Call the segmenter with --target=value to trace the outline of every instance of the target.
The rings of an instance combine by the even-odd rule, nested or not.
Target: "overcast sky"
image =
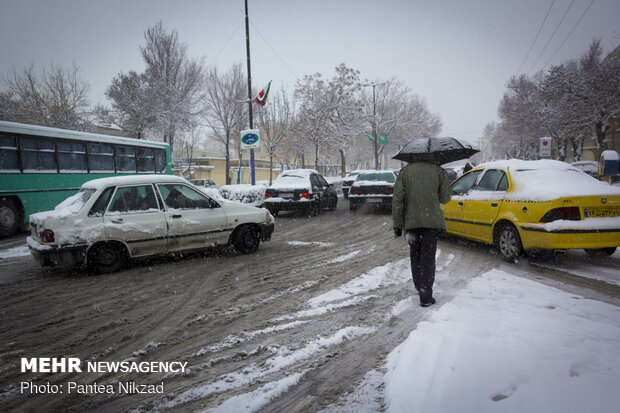
[[[600,38],[606,53],[620,45],[620,0],[359,0],[249,0],[252,84],[258,90],[273,78],[273,86],[292,88],[304,75],[318,72],[329,78],[334,75],[334,67],[341,63],[360,71],[362,79],[383,80],[396,77],[425,99],[431,112],[439,114],[443,123],[441,135],[460,137],[472,141],[481,136],[484,125],[497,119],[497,108],[508,79],[519,71],[530,74],[581,56],[594,38]],[[243,0],[0,0],[0,77],[33,65],[37,70],[53,63],[69,66],[74,62],[80,69],[82,78],[90,83],[90,104],[106,103],[105,90],[118,73],[145,70],[138,47],[145,44],[144,31],[161,20],[166,30],[177,30],[181,41],[187,44],[190,58],[203,58],[208,66],[215,65],[222,71],[237,63],[246,62]]]

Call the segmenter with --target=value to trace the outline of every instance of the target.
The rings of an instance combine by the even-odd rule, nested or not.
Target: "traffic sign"
[[[548,137],[542,137],[544,138],[539,138],[539,157],[540,159],[545,158],[551,158],[552,156],[552,138]]]
[[[255,149],[260,148],[260,137],[258,129],[250,129],[248,130],[241,131],[241,149]]]

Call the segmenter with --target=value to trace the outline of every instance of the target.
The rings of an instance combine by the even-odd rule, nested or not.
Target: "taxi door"
[[[501,207],[505,194],[508,189],[508,182],[505,173],[500,170],[489,169],[485,171],[471,191],[463,198],[463,212],[464,230],[469,237],[481,240],[487,242],[493,242],[492,228]]]
[[[452,190],[453,194],[450,201],[446,204],[442,205],[448,233],[460,234],[466,236],[467,227],[464,216],[464,208],[468,194],[482,172],[482,170],[474,170],[462,176],[452,184]]]

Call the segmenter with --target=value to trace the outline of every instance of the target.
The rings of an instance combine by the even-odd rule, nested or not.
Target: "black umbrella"
[[[410,163],[419,162],[428,162],[440,165],[459,160],[469,158],[480,150],[467,142],[456,138],[448,137],[430,138],[415,139],[405,145],[393,158]]]

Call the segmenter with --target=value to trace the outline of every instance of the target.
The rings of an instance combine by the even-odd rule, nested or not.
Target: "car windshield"
[[[367,173],[361,174],[357,177],[356,181],[373,181],[393,183],[395,182],[395,175],[392,173],[387,172],[383,173]]]
[[[290,174],[292,175],[282,175],[277,178],[274,182],[272,186],[275,187],[306,187],[309,181],[307,175],[306,177]]]
[[[57,211],[64,211],[70,213],[77,213],[88,201],[97,190],[89,188],[84,188],[77,193],[71,196],[56,206],[54,210]]]

